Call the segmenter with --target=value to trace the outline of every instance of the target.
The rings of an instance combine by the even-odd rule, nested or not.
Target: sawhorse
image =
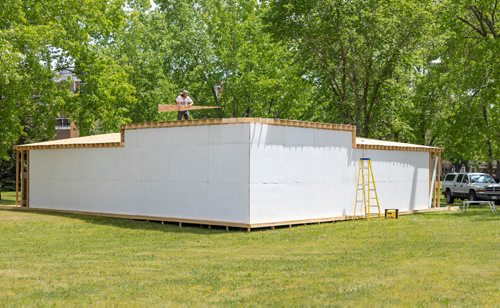
[[[496,206],[494,201],[464,201],[463,204],[462,208],[463,212],[466,212],[467,208],[468,208],[469,204],[488,204],[490,208],[493,213],[496,213]]]

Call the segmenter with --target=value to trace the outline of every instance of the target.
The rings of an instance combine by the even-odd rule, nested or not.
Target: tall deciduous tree
[[[165,68],[179,88],[190,88],[199,102],[206,104],[219,104],[223,107],[221,115],[234,117],[245,116],[263,116],[300,118],[305,116],[307,107],[311,102],[309,89],[312,83],[304,77],[305,70],[293,63],[293,58],[288,46],[273,41],[268,33],[264,31],[261,17],[268,8],[266,4],[251,0],[207,1],[158,1],[161,13],[167,24],[167,30],[171,38],[171,57],[165,63]],[[223,96],[217,97],[213,87],[223,84]]]
[[[81,126],[83,133],[88,133],[92,128],[86,112],[100,108],[102,112],[92,119],[102,122],[105,129],[117,126],[108,124],[115,114],[116,106],[114,102],[119,101],[118,106],[125,100],[120,97],[126,96],[119,87],[130,88],[126,85],[122,85],[120,80],[124,73],[114,60],[107,55],[105,49],[113,43],[113,33],[124,24],[124,0],[91,0],[77,3],[67,0],[13,0],[0,2],[0,78],[0,157],[5,158],[8,149],[22,137],[27,141],[48,139],[53,136],[55,119],[58,113],[63,111],[73,117]],[[54,80],[58,70],[66,69],[71,64],[76,64],[76,72],[83,82],[82,88],[93,93],[79,97],[70,97],[68,85]],[[99,97],[99,102],[95,103],[94,97]],[[119,83],[118,90],[113,89]],[[133,100],[129,99],[126,104]]]
[[[408,129],[400,120],[399,114],[407,107],[405,76],[411,67],[410,58],[420,47],[420,43],[424,40],[432,18],[432,1],[361,1],[327,0],[301,1],[273,0],[267,19],[269,28],[278,38],[294,42],[299,54],[298,60],[302,62],[303,66],[309,68],[321,90],[320,111],[325,120],[355,124],[362,136],[373,136],[398,133]]]
[[[500,47],[498,36],[500,29],[496,22],[496,17],[499,12],[498,0],[477,1],[473,0],[463,0],[461,1],[449,1],[442,4],[436,22],[439,26],[440,34],[446,39],[434,51],[434,57],[439,60],[427,67],[428,73],[420,85],[422,97],[426,96],[431,100],[440,102],[441,108],[433,113],[429,118],[440,119],[432,130],[439,141],[446,149],[445,154],[448,159],[456,162],[472,160],[481,161],[487,161],[491,173],[493,162],[500,159],[500,88],[499,84],[500,64]],[[425,126],[433,121],[419,121]],[[500,168],[496,169],[500,178]]]

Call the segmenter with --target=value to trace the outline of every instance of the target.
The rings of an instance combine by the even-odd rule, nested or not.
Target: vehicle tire
[[[477,193],[473,190],[470,190],[469,193],[469,201],[476,201],[478,200],[476,194]]]
[[[452,195],[450,190],[448,189],[445,194],[446,202],[448,204],[453,204],[455,200],[455,199]]]

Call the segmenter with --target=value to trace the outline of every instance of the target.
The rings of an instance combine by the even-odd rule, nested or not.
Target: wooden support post
[[[15,155],[16,165],[16,180],[15,184],[16,196],[16,207],[20,206],[19,205],[19,168],[19,150],[16,149]]]
[[[29,201],[30,197],[29,196],[30,184],[29,180],[30,172],[29,173],[30,165],[30,150],[26,151],[26,190],[26,207],[29,207]]]
[[[182,222],[179,222],[179,226],[181,229],[182,225]]]
[[[435,187],[435,200],[434,207],[437,208],[438,206],[438,201],[440,196],[439,195],[439,185],[438,178],[436,178]]]
[[[429,152],[429,173],[428,177],[429,181],[428,188],[429,186],[429,192],[433,191],[432,190],[432,186],[431,188],[432,182],[433,164],[433,160],[434,154],[433,152]]]
[[[20,172],[21,172],[20,178],[21,180],[21,207],[24,207],[25,205],[25,197],[24,199],[25,194],[24,175],[24,151],[21,150],[20,154],[21,156]]]
[[[437,166],[435,184],[435,200],[434,207],[437,208],[440,197],[439,190],[440,170],[440,166],[439,153],[436,153],[435,158],[437,163],[436,166]]]
[[[433,207],[436,208],[437,206],[438,193],[437,186],[438,188],[437,177],[437,173],[436,176],[434,187],[434,200]],[[437,157],[436,155],[436,159],[437,161]]]
[[[441,167],[441,152],[439,152],[438,155],[438,178],[437,176],[438,182],[438,193],[439,197],[438,199],[438,203],[437,207],[440,208],[441,206]]]
[[[429,195],[428,208],[431,208],[436,206],[436,185],[437,163],[437,157],[436,153],[430,153],[429,160],[429,178],[430,182],[429,183]]]
[[[226,231],[229,231],[229,227],[227,225],[226,227]]]
[[[436,176],[434,180],[434,185],[433,190],[434,188],[434,193],[433,208],[436,208],[437,206],[437,173],[437,169],[436,171]],[[436,154],[435,152],[434,159],[436,163],[438,159],[438,157],[437,152]],[[436,168],[439,166],[435,163]]]

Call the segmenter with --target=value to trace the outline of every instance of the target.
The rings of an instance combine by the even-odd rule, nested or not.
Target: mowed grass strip
[[[15,205],[16,196],[15,192],[0,192],[1,197],[0,200],[0,205]]]
[[[0,304],[78,305],[82,304],[179,305],[209,304],[214,305],[379,305],[495,305],[500,303],[499,240],[498,216],[483,206],[472,208],[465,214],[460,211],[403,216],[396,220],[349,221],[272,230],[246,232],[185,228],[157,223],[46,212],[33,210],[0,209]]]

